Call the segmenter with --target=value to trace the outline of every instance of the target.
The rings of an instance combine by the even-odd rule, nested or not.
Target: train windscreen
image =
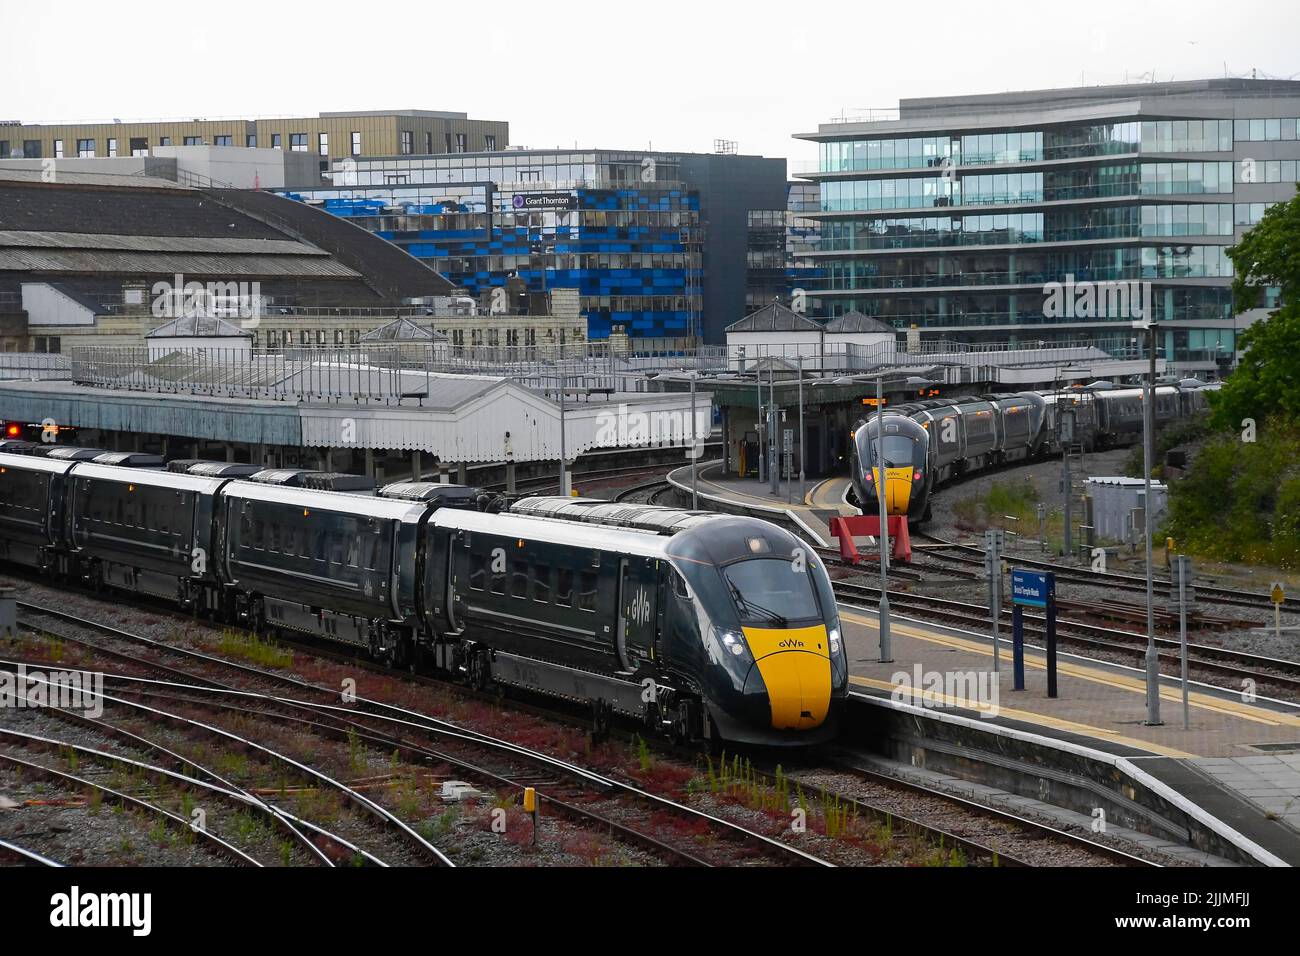
[[[759,558],[737,562],[724,568],[723,573],[738,609],[741,624],[761,627],[786,626],[792,621],[820,620],[821,614],[809,573],[797,571],[788,559]]]
[[[914,444],[911,439],[896,435],[886,435],[884,439],[884,459],[886,468],[901,468],[913,466]],[[879,439],[871,439],[871,459],[862,462],[864,468],[875,467],[879,459]]]

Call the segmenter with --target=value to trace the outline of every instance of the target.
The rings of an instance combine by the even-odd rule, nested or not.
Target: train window
[[[547,565],[535,565],[533,569],[533,600],[544,603],[550,603],[551,583],[551,567]]]
[[[558,571],[555,595],[555,603],[560,606],[571,607],[573,602],[574,571],[561,567]]]
[[[513,568],[511,593],[514,598],[523,599],[527,597],[528,589],[528,565],[526,561],[516,560],[511,563]]]
[[[469,581],[470,589],[481,591],[486,590],[489,571],[490,558],[486,555],[470,555],[472,566]]]
[[[594,613],[596,609],[597,587],[597,574],[593,571],[583,571],[580,576],[578,600],[577,605],[580,610]]]
[[[490,574],[490,589],[493,594],[504,595],[506,592],[506,573],[503,567],[501,571],[496,570],[492,566],[492,558],[488,558]]]
[[[348,542],[345,562],[348,567],[355,569],[359,567],[360,539],[356,537],[351,537]]]
[[[687,588],[685,580],[679,573],[674,570],[670,570],[673,593],[683,599],[689,599],[689,592]]]

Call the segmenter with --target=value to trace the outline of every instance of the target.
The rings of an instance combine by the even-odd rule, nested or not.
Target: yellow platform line
[[[999,706],[995,716],[1018,720],[1038,725],[1104,739],[1158,755],[1180,758],[1193,758],[1197,755],[1079,722],[1048,716],[1035,712]],[[980,710],[990,708],[971,708],[968,703],[934,691],[909,687],[905,692],[917,704],[922,706],[940,701],[949,706]],[[895,696],[902,689],[890,682],[853,675],[849,678],[851,683],[888,691]]]
[[[1300,716],[1270,710],[1197,692],[1192,690],[1189,694],[1189,705],[1215,713],[1270,726],[1300,727]],[[1058,662],[1058,673],[1145,696],[1145,684],[1143,680],[1123,674],[1105,671],[1069,662]],[[992,659],[991,637],[989,645],[960,638],[923,631],[905,625],[893,624],[892,630],[925,642],[969,652]],[[1160,691],[1161,699],[1181,704],[1181,688],[1162,685]],[[1037,670],[1046,670],[1046,661],[1035,652],[1027,652],[1025,656],[1026,665]],[[879,624],[874,620],[850,613],[841,612],[841,616],[857,623],[874,628]]]

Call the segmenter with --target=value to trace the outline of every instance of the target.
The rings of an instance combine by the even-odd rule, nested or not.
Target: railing
[[[65,363],[56,376],[87,386],[148,392],[311,403],[418,405],[435,400],[447,377],[479,376],[507,380],[554,398],[560,394],[592,400],[620,393],[656,391],[655,375],[694,371],[707,375],[751,375],[757,370],[788,374],[801,367],[807,372],[825,375],[861,375],[902,367],[962,369],[943,373],[945,381],[981,381],[988,368],[1001,364],[1032,364],[1107,357],[1101,350],[1078,342],[1034,350],[1022,344],[987,343],[976,345],[930,340],[908,344],[906,335],[872,346],[849,343],[708,346],[664,351],[622,351],[608,343],[576,343],[564,346],[458,347],[442,343],[405,343],[345,348],[291,349],[281,352],[246,349],[184,349],[164,351],[151,347],[73,346],[69,358],[50,356]]]

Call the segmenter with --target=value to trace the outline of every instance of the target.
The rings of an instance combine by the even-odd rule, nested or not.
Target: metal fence
[[[365,401],[432,400],[440,390],[451,394],[458,386],[444,380],[474,376],[505,379],[554,397],[562,389],[571,396],[652,391],[655,376],[694,372],[704,376],[745,376],[757,373],[828,375],[869,375],[885,369],[943,368],[942,378],[950,383],[986,381],[997,366],[1060,365],[1108,357],[1092,345],[1031,349],[1020,347],[921,343],[911,351],[892,342],[869,346],[851,343],[759,344],[656,350],[627,350],[609,342],[522,346],[459,346],[445,342],[386,342],[343,347],[288,347],[284,349],[73,346],[63,366],[48,375],[95,387],[168,393],[302,401]]]

